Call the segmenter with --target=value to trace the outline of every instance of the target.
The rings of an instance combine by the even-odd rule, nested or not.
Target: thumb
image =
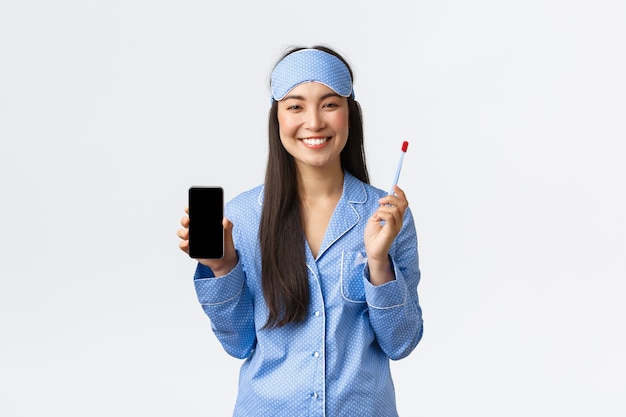
[[[228,247],[234,247],[232,234],[233,228],[233,223],[226,217],[224,217],[222,223],[224,230],[224,236],[225,249],[226,251]]]

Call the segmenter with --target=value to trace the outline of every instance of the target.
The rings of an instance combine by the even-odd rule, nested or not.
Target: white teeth
[[[324,143],[329,139],[325,138],[314,138],[308,139],[310,138],[306,138],[302,139],[304,143],[310,146],[315,146],[320,145]]]

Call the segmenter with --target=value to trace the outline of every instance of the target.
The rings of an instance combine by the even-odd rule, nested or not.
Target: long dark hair
[[[269,153],[265,179],[264,200],[259,232],[262,261],[262,287],[269,314],[265,327],[280,327],[290,323],[299,323],[305,320],[307,314],[310,295],[305,255],[304,233],[302,224],[300,200],[297,184],[297,175],[294,159],[283,147],[280,139],[278,117],[278,104],[274,101],[269,112]],[[349,119],[349,134],[347,142],[340,156],[342,168],[364,182],[370,183],[365,160],[362,116],[359,104],[353,97],[348,97]],[[330,48],[319,46],[315,46],[311,48],[324,51],[337,57],[345,63],[354,81],[352,71],[344,58]],[[281,59],[292,53],[305,48],[294,48],[286,53]]]

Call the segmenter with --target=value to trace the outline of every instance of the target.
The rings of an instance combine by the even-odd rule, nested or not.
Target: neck
[[[300,197],[303,201],[321,198],[335,198],[340,197],[343,191],[343,186],[344,176],[343,171],[340,166],[332,170],[316,170],[298,169],[298,185]]]

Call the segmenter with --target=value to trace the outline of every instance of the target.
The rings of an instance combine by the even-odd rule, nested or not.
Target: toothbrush
[[[402,144],[401,150],[401,154],[397,168],[392,186],[390,191],[389,194],[392,195],[394,194],[394,188],[397,184],[399,179],[400,174],[405,153],[406,153],[408,146],[408,141],[404,141]]]

